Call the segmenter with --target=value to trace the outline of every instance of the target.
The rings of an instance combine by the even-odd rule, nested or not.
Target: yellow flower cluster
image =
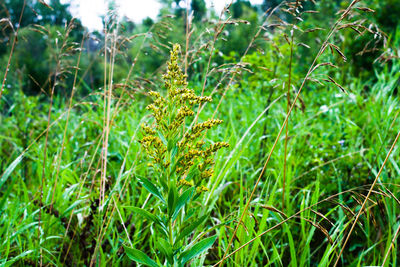
[[[156,133],[156,131],[150,127],[145,124],[142,124],[141,126],[144,131],[147,135],[155,135]]]
[[[179,147],[183,147],[189,143],[189,142],[194,140],[198,138],[204,131],[222,123],[222,120],[212,119],[210,119],[206,121],[201,123],[197,123],[189,132],[185,133],[184,137],[183,138],[179,143]]]
[[[197,186],[196,192],[200,194],[200,193],[209,191],[210,190],[206,187],[202,185],[198,187]]]
[[[220,142],[215,143],[204,149],[205,142],[201,140],[202,135],[206,130],[222,123],[222,120],[211,119],[196,124],[185,132],[185,127],[188,123],[187,118],[194,116],[193,106],[197,104],[201,104],[212,101],[211,97],[205,96],[197,96],[193,89],[187,88],[186,74],[183,74],[178,64],[178,56],[180,49],[179,45],[175,45],[172,50],[170,60],[167,64],[167,71],[163,78],[165,87],[167,90],[167,96],[163,97],[159,92],[150,91],[149,95],[154,99],[153,103],[147,106],[155,119],[155,126],[152,127],[142,124],[143,136],[140,142],[148,155],[154,161],[152,165],[160,171],[167,172],[160,177],[165,177],[164,185],[174,181],[179,186],[195,186],[197,193],[208,191],[206,187],[201,185],[203,180],[210,178],[213,174],[213,161],[212,157],[215,152],[224,147],[228,147],[228,143]],[[192,170],[198,173],[188,177],[188,173]]]
[[[193,186],[193,183],[188,181],[184,179],[182,179],[178,182],[178,186],[189,186],[189,187]]]
[[[178,111],[177,115],[172,123],[168,126],[170,130],[175,129],[176,129],[183,124],[185,118],[189,116],[193,116],[194,114],[194,113],[191,109],[186,106],[182,106]]]
[[[157,164],[163,163],[164,167],[168,163],[164,162],[165,157],[165,153],[167,150],[166,146],[163,143],[159,137],[152,135],[146,135],[148,136],[144,136],[140,142],[145,149],[148,155],[153,159],[154,163],[159,163]]]

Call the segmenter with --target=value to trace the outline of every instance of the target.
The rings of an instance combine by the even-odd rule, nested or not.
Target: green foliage
[[[226,25],[226,37],[227,41],[221,44],[219,48],[224,54],[228,55],[232,50],[240,55],[244,53],[248,45],[252,39],[257,30],[257,27],[252,27],[259,24],[259,17],[256,9],[252,7],[248,1],[236,1],[232,6],[232,17],[239,20],[232,25]]]
[[[126,247],[125,246],[125,250],[127,254],[130,259],[139,263],[141,263],[145,265],[154,267],[158,267],[159,265],[151,259],[144,253],[138,250],[132,248]]]
[[[213,154],[223,147],[227,148],[228,144],[221,142],[215,143],[207,147],[202,139],[203,133],[214,126],[222,123],[222,121],[211,119],[198,124],[195,119],[192,127],[187,128],[188,119],[194,115],[193,109],[195,105],[200,105],[212,101],[210,97],[197,96],[192,89],[188,89],[186,79],[178,64],[178,55],[180,47],[176,44],[171,52],[171,58],[168,64],[167,72],[163,77],[164,83],[167,93],[166,97],[161,96],[159,92],[149,92],[155,99],[153,103],[146,108],[152,112],[156,125],[151,127],[143,125],[144,136],[140,141],[146,153],[151,161],[150,165],[154,170],[153,179],[140,178],[140,180],[144,188],[159,199],[162,203],[153,203],[155,207],[159,207],[161,215],[153,215],[148,211],[133,207],[128,208],[133,211],[152,221],[162,229],[160,234],[153,235],[155,242],[159,242],[165,237],[169,241],[161,241],[159,249],[165,260],[172,266],[182,266],[206,250],[214,243],[216,236],[205,239],[189,246],[185,239],[186,236],[192,234],[200,224],[197,218],[201,212],[201,207],[194,202],[202,193],[208,191],[202,182],[212,177]],[[144,253],[138,253],[142,257],[130,256],[130,258],[143,263]],[[184,215],[191,213],[190,219]],[[155,250],[154,255],[159,255]],[[147,209],[153,210],[152,206]],[[205,220],[203,215],[201,220]]]
[[[359,1],[332,35],[307,79],[303,80],[331,28],[348,5],[348,1],[306,1],[296,8],[283,3],[277,13],[262,15],[261,7],[275,7],[281,1],[264,1],[264,6],[255,6],[246,1],[238,1],[219,19],[214,11],[204,9],[204,1],[191,1],[194,18],[186,37],[186,12],[169,0],[164,0],[159,19],[133,24],[124,18],[120,27],[113,23],[113,15],[106,16],[115,31],[91,33],[82,42],[83,30],[77,20],[68,27],[71,18],[66,6],[58,1],[47,2],[53,10],[37,1],[28,1],[15,50],[10,54],[14,31],[2,20],[1,79],[10,57],[11,63],[0,102],[0,266],[44,266],[129,266],[133,265],[162,266],[206,266],[218,264],[227,250],[223,266],[333,266],[349,229],[398,132],[400,62],[398,51],[400,36],[394,1]],[[399,228],[399,182],[398,146],[396,144],[338,263],[344,266],[399,265],[399,244],[395,236]],[[299,88],[301,92],[289,118],[287,139],[284,130],[275,145],[275,139]],[[5,1],[13,26],[18,19],[22,1]],[[274,144],[275,149],[250,202],[250,195]],[[357,54],[371,40],[371,53]],[[227,246],[239,223],[238,229],[231,246]],[[247,203],[249,208],[239,224]],[[381,25],[387,36],[380,31]]]
[[[27,0],[29,1],[21,0],[5,0],[5,4],[1,7],[3,13],[7,12],[10,16],[10,20],[16,25],[19,20],[20,15],[25,3],[24,13],[22,17],[21,24],[21,28],[33,24],[39,24],[44,25],[49,24],[53,25],[62,26],[73,18],[68,9],[70,4],[63,4],[58,0],[54,0],[48,1],[47,5],[40,1]]]
[[[50,25],[62,27],[67,24],[72,20],[72,16],[69,11],[69,4],[61,3],[60,0],[50,0],[46,5],[44,1],[26,0],[4,0],[0,7],[0,18],[8,18],[13,25],[13,29],[6,24],[5,25],[0,25],[2,28],[2,41],[0,41],[0,56],[7,54],[6,44],[12,39],[14,31],[19,27],[27,27],[35,25]],[[75,27],[78,29],[72,33],[75,40],[82,40],[84,28],[79,20],[75,20]],[[21,23],[18,23],[21,15],[21,10],[25,10],[21,18]]]
[[[206,5],[204,0],[194,0],[192,1],[191,2],[191,9],[193,12],[195,22],[196,21],[201,21],[205,16],[207,12]]]

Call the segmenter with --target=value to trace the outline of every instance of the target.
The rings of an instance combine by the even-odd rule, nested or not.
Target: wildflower
[[[189,187],[193,186],[193,183],[188,181],[184,179],[181,179],[180,181],[179,179],[178,186],[189,186]]]
[[[205,131],[214,127],[222,123],[222,120],[214,119],[209,119],[203,122],[196,123],[192,128],[185,129],[187,125],[195,114],[193,110],[194,105],[202,104],[206,102],[211,102],[212,98],[208,96],[197,96],[194,90],[187,87],[186,75],[181,70],[178,64],[178,56],[180,48],[177,44],[172,48],[170,61],[167,64],[167,73],[163,75],[164,85],[167,91],[165,98],[160,92],[150,91],[149,94],[153,99],[153,103],[147,106],[147,110],[151,112],[155,120],[154,126],[142,125],[143,137],[140,141],[146,153],[152,161],[152,164],[157,170],[166,170],[161,179],[167,179],[161,183],[164,184],[179,180],[176,184],[179,186],[196,186],[196,191],[204,192],[209,189],[201,185],[202,181],[209,178],[213,175],[213,159],[212,155],[220,149],[228,146],[228,144],[223,142],[218,142],[206,147],[204,141],[200,140]],[[191,170],[196,170],[189,181],[186,178]]]
[[[209,191],[210,190],[206,187],[202,185],[203,186],[200,186],[196,188],[196,192],[200,194],[200,193]]]

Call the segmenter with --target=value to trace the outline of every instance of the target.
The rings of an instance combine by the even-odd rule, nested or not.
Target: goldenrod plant
[[[207,145],[204,139],[205,132],[210,129],[222,123],[222,120],[210,119],[200,123],[194,118],[194,106],[213,101],[209,96],[197,96],[193,89],[189,89],[186,79],[178,64],[179,45],[174,45],[168,65],[167,72],[163,77],[165,87],[168,95],[163,97],[159,92],[151,91],[149,94],[155,101],[146,108],[151,111],[154,121],[152,125],[142,124],[143,135],[140,142],[149,159],[149,168],[153,168],[155,175],[150,178],[138,177],[142,185],[156,198],[161,202],[156,213],[151,213],[152,207],[147,210],[136,207],[125,207],[151,221],[157,229],[154,234],[157,249],[153,253],[153,259],[141,251],[131,247],[124,247],[127,254],[133,261],[152,266],[158,266],[158,263],[170,266],[183,266],[212,246],[217,236],[210,236],[206,238],[194,237],[190,243],[187,239],[207,218],[207,214],[199,217],[201,206],[196,204],[195,200],[202,194],[207,192],[208,188],[204,185],[213,174],[213,156],[219,149],[230,146],[224,142],[218,142]]]

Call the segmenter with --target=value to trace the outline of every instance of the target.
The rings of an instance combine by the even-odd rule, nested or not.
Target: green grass
[[[273,38],[281,49],[279,55],[270,43],[256,39],[266,52],[251,51],[242,61],[249,64],[229,82],[234,72],[226,72],[227,78],[213,96],[214,101],[207,104],[199,115],[199,123],[215,115],[224,122],[204,136],[207,142],[223,141],[230,144],[229,149],[218,151],[215,156],[214,174],[205,184],[209,190],[193,201],[194,212],[186,206],[178,219],[183,222],[209,215],[182,243],[191,248],[196,242],[216,235],[216,240],[206,254],[204,250],[187,265],[194,266],[213,265],[219,262],[226,252],[229,256],[223,263],[227,266],[333,266],[351,226],[398,132],[400,62],[397,58],[384,67],[377,65],[368,78],[361,78],[348,71],[338,55],[327,51],[318,62],[334,62],[339,69],[319,67],[313,76],[321,80],[328,75],[341,83],[346,93],[332,83],[306,83],[288,121],[288,143],[286,156],[284,134],[279,138],[274,151],[230,247],[229,243],[249,200],[252,191],[287,114],[286,87],[290,46],[280,37],[286,30],[274,32]],[[115,87],[110,103],[104,97],[105,88],[96,89],[79,78],[84,75],[85,69],[77,71],[78,90],[93,90],[88,96],[75,96],[69,111],[69,98],[56,93],[48,122],[49,99],[24,95],[18,84],[13,85],[13,90],[7,90],[0,100],[6,111],[0,115],[0,266],[44,265],[49,266],[131,266],[133,247],[148,255],[159,265],[167,265],[165,257],[160,254],[159,228],[152,221],[152,216],[162,216],[165,209],[162,202],[143,187],[138,178],[143,177],[155,182],[158,173],[148,166],[149,161],[139,141],[142,135],[139,125],[152,120],[145,108],[150,102],[147,92],[153,90],[163,93],[161,75],[163,67],[148,82],[141,80],[140,66],[135,66],[129,82],[148,85],[138,89]],[[343,266],[383,265],[386,252],[390,249],[385,266],[399,266],[399,245],[395,237],[400,226],[399,217],[400,171],[396,145],[340,258]],[[292,82],[294,86],[292,98],[300,87],[305,66],[311,66],[312,60],[300,46],[294,46]],[[201,50],[202,60],[188,70],[203,70],[188,76],[189,87],[201,95],[209,52]],[[108,140],[107,172],[103,174],[105,119],[108,103],[111,117]],[[214,71],[209,73],[205,94],[209,96],[224,74]],[[128,69],[117,64],[122,56],[118,53],[115,60],[106,57],[108,67],[116,66],[118,74]],[[238,58],[225,55],[223,61],[229,63]],[[285,156],[287,159],[285,186],[283,180]],[[219,62],[220,58],[212,56],[212,62]],[[138,213],[138,207],[150,213]],[[273,71],[260,70],[260,66]],[[398,36],[392,42],[398,44]],[[142,60],[149,60],[142,54]]]

